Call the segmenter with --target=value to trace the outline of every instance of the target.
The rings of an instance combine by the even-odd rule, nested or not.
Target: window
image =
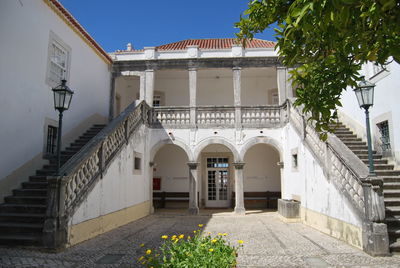
[[[137,175],[141,174],[142,170],[142,154],[138,152],[134,152],[133,157],[133,173]]]
[[[51,126],[49,125],[47,130],[46,149],[46,155],[50,156],[55,154],[56,153],[57,133],[57,127]]]
[[[297,168],[298,166],[298,156],[297,154],[293,154],[292,157],[292,166],[293,168]]]
[[[159,95],[154,95],[153,98],[153,107],[157,107],[161,106],[161,96]]]
[[[69,69],[70,63],[70,48],[58,37],[52,32],[50,32],[49,44],[48,51],[48,61],[47,74],[46,81],[48,85],[52,87],[56,86],[60,83],[62,79],[68,80]]]
[[[292,171],[298,171],[298,148],[295,148],[291,150],[291,153]]]
[[[141,158],[137,157],[134,157],[134,169],[137,170],[141,170]]]
[[[381,136],[380,138],[381,144],[382,152],[389,152],[391,149],[390,140],[389,129],[389,125],[387,120],[377,124],[378,129]]]

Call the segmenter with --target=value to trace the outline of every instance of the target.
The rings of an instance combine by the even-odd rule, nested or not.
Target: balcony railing
[[[149,117],[151,127],[181,128],[189,128],[193,127],[204,128],[229,128],[240,127],[249,128],[272,127],[280,127],[287,122],[287,106],[286,103],[282,105],[256,106],[243,106],[239,107],[229,106],[198,106],[194,108],[178,106],[160,107],[155,107],[151,110],[151,114]]]

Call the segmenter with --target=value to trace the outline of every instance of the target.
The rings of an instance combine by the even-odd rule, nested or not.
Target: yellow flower
[[[198,227],[201,227],[199,228],[203,227],[203,224],[198,224]]]
[[[178,236],[174,235],[171,237],[171,240],[175,240],[177,237]]]
[[[183,239],[184,237],[184,235],[182,233],[180,236],[179,234],[179,239]]]
[[[193,232],[195,235],[197,231],[195,230]]]
[[[161,255],[159,254],[154,255],[157,257]]]
[[[150,255],[152,252],[149,248],[146,252],[146,255]]]
[[[242,240],[238,240],[239,245],[240,244],[243,244],[245,242]]]
[[[141,246],[139,247],[144,247],[146,245],[143,243],[139,245]]]
[[[223,236],[227,236],[228,234],[227,233],[223,233]]]
[[[168,239],[168,236],[166,235],[164,235],[160,238],[164,239]]]
[[[215,249],[211,248],[210,247],[209,252],[213,252],[214,250]]]
[[[144,256],[141,256],[138,260],[138,261],[142,261],[144,258]]]
[[[146,261],[143,261],[142,263],[143,265],[146,264]]]
[[[190,240],[191,238],[191,236],[188,236],[187,239]]]
[[[218,240],[214,239],[210,241],[213,243],[216,243],[217,241]]]
[[[218,236],[223,236],[223,234],[222,233],[218,233]]]
[[[150,268],[154,268],[152,265]]]
[[[210,233],[212,232],[208,232],[208,235],[212,234]]]

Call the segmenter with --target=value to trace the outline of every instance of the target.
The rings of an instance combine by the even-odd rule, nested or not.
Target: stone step
[[[378,170],[375,172],[377,176],[396,176],[400,175],[400,170]]]
[[[388,232],[390,240],[392,240],[400,238],[400,229],[398,228],[388,228]]]
[[[13,195],[16,196],[39,196],[46,197],[47,195],[47,189],[27,189],[21,188],[23,189],[14,189],[13,191]]]
[[[385,182],[384,180],[383,187],[384,190],[389,189],[400,189],[400,182]]]
[[[24,233],[26,234],[0,234],[0,245],[13,246],[42,246],[42,234],[30,234]]]
[[[45,205],[47,197],[39,196],[7,196],[4,198],[6,203],[19,204],[38,204]]]
[[[374,159],[374,165],[383,165],[388,163],[388,160],[384,159]],[[361,160],[364,162],[364,163],[368,165],[369,163],[368,159]]]
[[[46,211],[46,206],[41,204],[13,204],[3,203],[5,204],[0,204],[0,212],[20,213],[40,213],[44,214]]]
[[[29,181],[32,182],[47,182],[47,177],[42,175],[37,175],[35,176],[29,176]]]
[[[41,235],[43,228],[43,224],[37,223],[30,223],[10,222],[0,222],[0,234],[5,233],[15,234],[36,233],[40,233]]]
[[[361,155],[356,155],[362,160],[368,160],[368,154],[363,154]],[[378,160],[382,158],[382,155],[378,154],[375,154],[372,156],[374,160]]]
[[[361,138],[353,137],[344,137],[340,139],[343,141],[341,142],[362,142],[362,139]]]
[[[352,134],[336,134],[337,137],[343,141],[344,140],[351,140],[358,139],[358,137],[356,135]]]
[[[340,135],[354,135],[354,134],[353,132],[349,130],[338,129],[334,131],[335,135],[339,136]]]
[[[375,163],[374,161],[374,166],[375,170],[394,170],[394,165],[384,164],[375,164]]]
[[[386,177],[381,177],[384,182],[385,183],[396,182],[400,182],[400,176],[388,176]]]
[[[400,206],[400,198],[396,197],[386,197],[385,195],[384,202],[386,207],[399,206]]]
[[[356,149],[352,150],[354,154],[359,155],[367,155],[368,157],[368,151],[366,148],[365,150],[363,149],[359,150],[361,149]],[[374,149],[372,152],[372,154],[376,154],[377,153]]]
[[[347,145],[347,147],[353,151],[366,150],[367,152],[368,148],[366,145]]]
[[[392,189],[388,190],[390,189],[385,189],[383,192],[385,198],[388,197],[388,198],[391,197],[399,197],[400,199],[400,189],[394,189],[394,190]]]
[[[36,175],[40,175],[51,176],[55,174],[56,173],[56,169],[41,169],[36,171]]]
[[[27,189],[46,189],[48,184],[47,182],[23,182],[22,184],[22,188]]]
[[[361,141],[343,141],[343,143],[347,146],[367,146],[367,144],[365,142]]]
[[[0,221],[3,222],[15,222],[30,223],[34,223],[43,224],[45,219],[45,214],[43,213],[26,213],[6,212],[0,212]]]

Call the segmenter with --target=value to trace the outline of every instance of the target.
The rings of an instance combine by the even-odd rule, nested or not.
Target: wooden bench
[[[281,192],[277,192],[267,191],[265,192],[244,192],[244,204],[245,208],[262,208],[273,209],[277,209],[277,200],[281,198]],[[232,196],[232,200],[233,208],[235,205],[235,194],[233,191]]]
[[[153,192],[153,202],[154,208],[166,208],[167,204],[173,207],[179,208],[183,207],[187,208],[189,206],[187,205],[182,205],[182,203],[188,203],[189,201],[189,193],[187,192],[167,192],[163,191],[161,192]]]

